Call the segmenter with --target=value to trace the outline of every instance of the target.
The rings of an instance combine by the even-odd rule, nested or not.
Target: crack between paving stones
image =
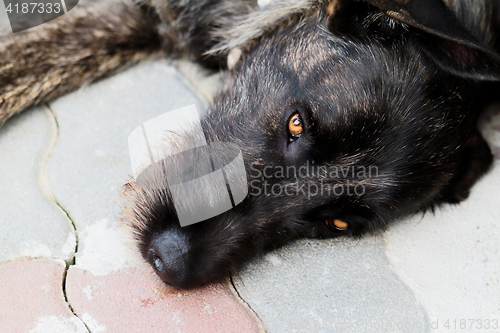
[[[233,288],[233,289],[238,297],[248,308],[251,312],[253,312],[257,319],[259,320],[264,331],[262,332],[268,333],[268,330],[265,325],[264,321],[260,318],[258,314],[251,306],[240,294],[238,290],[234,281],[234,277],[231,276],[229,279],[230,282]]]
[[[48,179],[47,167],[50,159],[56,147],[59,137],[59,125],[55,113],[48,104],[44,104],[45,111],[48,112],[54,121],[55,128],[55,134],[52,139],[39,175],[39,179],[42,189],[49,198],[61,209],[68,219],[72,232],[75,237],[75,245],[73,253],[69,259],[65,260],[65,268],[62,279],[62,286],[61,284],[64,299],[70,311],[85,327],[89,333],[93,333],[86,324],[76,313],[69,301],[66,288],[67,276],[70,267],[76,264],[76,254],[78,251],[79,241],[79,237],[76,225],[70,214],[57,199],[51,190]]]

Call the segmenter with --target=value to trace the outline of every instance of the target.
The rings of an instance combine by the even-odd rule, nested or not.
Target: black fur
[[[182,288],[191,288],[234,273],[245,260],[297,237],[329,238],[344,235],[359,236],[366,232],[382,229],[399,217],[427,210],[445,202],[457,203],[467,197],[470,187],[489,167],[492,161],[491,152],[475,127],[484,99],[481,92],[486,77],[499,75],[493,70],[487,74],[474,57],[478,52],[444,39],[437,41],[472,56],[469,64],[461,64],[462,59],[445,58],[456,54],[447,54],[441,45],[423,44],[435,37],[384,15],[380,10],[364,3],[346,3],[332,16],[325,15],[327,8],[306,14],[263,35],[233,72],[227,88],[217,95],[203,123],[207,137],[214,141],[233,142],[241,146],[247,169],[250,193],[243,203],[226,213],[198,224],[180,228],[166,191],[143,190],[131,184],[126,192],[132,194],[124,215],[136,232],[142,254],[166,283]],[[290,142],[287,133],[287,120],[297,111],[303,118],[306,130],[298,140]],[[344,195],[311,195],[310,188],[345,187]],[[277,171],[293,166],[296,170],[305,165],[312,171],[306,177],[293,173],[282,177]],[[356,175],[332,175],[314,171],[314,166],[334,170],[356,170]],[[275,184],[299,188],[290,195],[269,193]],[[340,219],[350,224],[346,231],[330,229],[325,222]],[[485,40],[489,32],[487,25],[481,21],[474,32]],[[376,174],[359,178],[357,172],[375,166]],[[349,187],[352,194],[360,183],[364,190],[362,194],[346,195]],[[275,177],[263,178],[263,170],[267,167]],[[435,64],[434,57],[441,57],[446,65]],[[446,67],[456,64],[452,72]]]
[[[476,127],[477,119],[489,97],[484,92],[500,78],[500,59],[492,48],[495,40],[492,0],[447,0],[445,7],[441,0],[332,1],[322,0],[278,1],[264,10],[258,9],[254,1],[229,1],[149,0],[139,4],[141,17],[136,20],[139,27],[147,17],[154,28],[146,31],[152,45],[150,49],[141,44],[140,52],[153,52],[161,47],[168,55],[189,57],[211,68],[229,69],[225,88],[216,97],[201,124],[209,141],[233,142],[243,149],[250,195],[234,209],[203,222],[180,228],[168,190],[149,190],[132,181],[125,186],[124,222],[135,233],[140,251],[166,283],[181,288],[192,288],[233,274],[249,258],[298,237],[330,238],[344,235],[357,236],[382,229],[397,218],[431,209],[443,203],[457,203],[467,198],[470,188],[488,169],[492,162],[491,152]],[[288,134],[287,123],[294,113],[302,118],[304,131],[298,139]],[[118,24],[99,38],[110,41],[101,56],[121,50],[112,44],[114,34],[121,36]],[[424,12],[438,7],[444,25]],[[164,172],[159,172],[148,180],[154,183],[166,183]],[[45,95],[53,97],[61,92],[54,84]],[[334,227],[334,219],[348,223],[347,229]],[[20,111],[20,107],[7,110],[3,118]],[[24,95],[23,107],[36,103]],[[123,5],[122,12],[129,13],[130,5]],[[312,195],[315,188],[327,193]],[[134,26],[132,18],[126,24]],[[127,26],[127,34],[134,30]]]

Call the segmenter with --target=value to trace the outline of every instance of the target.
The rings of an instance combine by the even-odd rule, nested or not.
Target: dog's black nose
[[[147,254],[147,259],[161,279],[166,283],[173,286],[184,289],[190,288],[193,283],[192,279],[189,278],[187,265],[188,259],[188,251],[189,249],[187,240],[176,232],[167,231],[152,238],[150,249]]]

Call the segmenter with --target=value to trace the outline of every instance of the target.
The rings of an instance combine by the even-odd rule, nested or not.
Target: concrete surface
[[[348,239],[324,240],[300,240],[279,250],[268,254],[261,260],[257,260],[248,265],[241,275],[241,279],[234,278],[236,287],[240,295],[261,318],[270,332],[403,332],[427,332],[428,315],[410,290],[393,271],[384,253],[384,240],[380,237],[368,237],[359,241]]]
[[[407,285],[414,290],[420,303],[424,306],[436,331],[449,333],[450,329],[444,326],[446,322],[466,320],[468,328],[472,324],[475,329],[469,331],[481,331],[478,324],[479,320],[500,320],[500,183],[500,105],[485,115],[482,127],[485,138],[490,143],[496,159],[494,167],[488,174],[475,185],[468,199],[457,206],[445,206],[434,214],[429,214],[424,217],[414,216],[392,226],[385,236],[387,244],[386,253],[398,274]],[[500,331],[500,327],[493,331]]]
[[[69,220],[64,212],[57,205],[47,184],[45,168],[54,139],[56,131],[54,118],[52,114],[43,108],[37,108],[28,111],[20,117],[16,117],[3,126],[0,131],[0,175],[0,241],[0,262],[22,257],[53,258],[68,260],[72,257],[76,246],[74,231]]]
[[[446,206],[434,215],[416,216],[394,225],[385,235],[361,240],[301,240],[250,263],[232,283],[217,284],[188,292],[174,293],[160,283],[138,256],[132,244],[118,224],[120,186],[126,181],[131,170],[127,147],[127,135],[139,124],[167,111],[194,103],[202,110],[219,77],[188,63],[178,63],[179,70],[162,59],[139,65],[50,103],[48,109],[41,108],[26,112],[10,120],[0,131],[0,173],[11,176],[0,178],[0,332],[218,332],[325,332],[500,332],[493,320],[500,320],[499,239],[500,195],[499,191],[500,163],[474,188],[470,198],[459,206]],[[500,155],[500,114],[497,109],[486,118],[485,133],[498,159]],[[59,259],[16,260],[23,257]],[[461,321],[466,319],[470,326],[460,329]]]

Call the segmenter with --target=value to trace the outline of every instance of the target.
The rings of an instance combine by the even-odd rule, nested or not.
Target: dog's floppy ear
[[[494,51],[487,45],[474,37],[458,20],[448,7],[440,0],[364,0],[370,4],[380,9],[393,18],[425,32],[425,36],[421,37],[424,52],[438,65],[443,69],[458,76],[480,80],[500,80],[500,55]]]

